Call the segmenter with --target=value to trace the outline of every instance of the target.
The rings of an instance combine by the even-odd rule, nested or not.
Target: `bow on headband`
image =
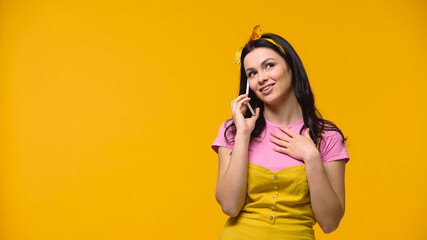
[[[256,25],[253,30],[249,40],[248,43],[251,42],[253,42],[261,38],[262,35],[263,29],[261,25]],[[244,47],[245,46],[243,46],[239,48],[235,55],[235,63],[237,64],[241,64],[240,60],[241,58],[241,54]],[[286,54],[282,47],[273,40],[269,38],[262,38],[270,42],[276,46],[286,55]]]

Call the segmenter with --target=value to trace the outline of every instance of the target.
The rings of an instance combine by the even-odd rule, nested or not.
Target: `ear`
[[[292,71],[289,65],[287,63],[288,71],[288,72],[291,78],[292,78]]]

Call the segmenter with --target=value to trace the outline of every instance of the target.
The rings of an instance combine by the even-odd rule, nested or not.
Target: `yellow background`
[[[179,1],[18,1],[0,1],[0,240],[99,239],[217,239],[227,218],[214,198],[217,173],[217,156],[210,146],[217,134],[220,124],[231,116],[230,103],[238,94],[238,66],[234,64],[234,52],[246,42],[254,25],[262,24],[266,32],[273,32],[283,36],[292,44],[303,61],[314,93],[317,106],[325,118],[334,121],[348,138],[347,148],[351,158],[346,171],[346,213],[338,230],[328,235],[322,233],[319,227],[315,227],[317,239],[426,239],[425,217],[426,213],[426,124],[427,5],[425,1],[408,0],[390,1],[369,0],[355,1]]]

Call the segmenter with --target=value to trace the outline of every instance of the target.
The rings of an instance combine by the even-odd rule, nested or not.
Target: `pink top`
[[[303,165],[303,162],[283,153],[276,152],[273,148],[278,146],[269,140],[271,136],[270,131],[284,133],[278,126],[266,120],[266,127],[260,137],[261,138],[253,138],[249,144],[248,155],[248,161],[266,168],[272,171],[279,171],[286,168],[298,165]],[[346,159],[347,163],[349,160],[349,156],[345,144],[342,143],[342,137],[339,132],[333,131],[325,131],[323,134],[323,139],[320,145],[320,152],[323,163],[342,159]],[[224,132],[226,128],[224,125],[229,126],[233,121],[225,121],[220,127],[218,135],[211,147],[214,151],[218,153],[218,147],[220,146],[230,148],[234,147],[234,143],[227,144],[224,136]],[[304,124],[304,120],[301,120],[286,127],[299,134],[300,131]],[[231,140],[233,136],[230,131],[227,134],[227,138]]]

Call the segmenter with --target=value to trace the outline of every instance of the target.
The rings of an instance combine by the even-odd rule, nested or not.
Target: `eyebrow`
[[[264,65],[267,61],[272,60],[274,60],[274,58],[268,58],[264,60],[261,64],[262,65]],[[245,70],[246,72],[252,70],[256,70],[253,68],[248,68]]]

